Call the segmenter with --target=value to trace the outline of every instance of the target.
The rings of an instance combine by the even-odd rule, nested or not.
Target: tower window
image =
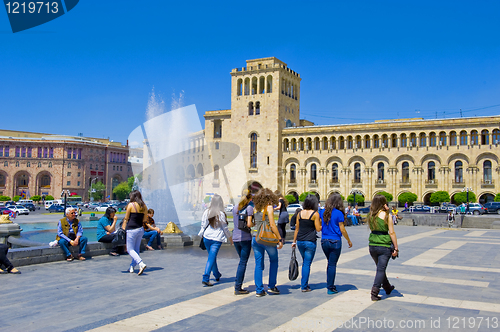
[[[250,156],[250,167],[253,168],[257,168],[257,135],[256,133],[252,133],[251,135],[251,139]]]

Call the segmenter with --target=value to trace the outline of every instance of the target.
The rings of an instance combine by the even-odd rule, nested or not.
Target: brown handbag
[[[279,241],[279,238],[275,235],[270,226],[270,222],[265,220],[266,210],[264,210],[263,213],[262,218],[262,222],[257,232],[256,241],[257,243],[268,246],[274,246],[278,245]]]

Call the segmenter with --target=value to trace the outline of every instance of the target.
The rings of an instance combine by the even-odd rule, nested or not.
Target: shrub
[[[463,203],[467,203],[467,193],[465,192],[462,192],[455,194],[453,198],[454,198],[455,204],[459,205]],[[469,202],[474,203],[472,202],[476,202],[476,196],[474,192],[469,191]]]
[[[416,201],[418,197],[417,196],[416,194],[410,192],[406,192],[399,195],[398,200],[403,206],[406,202],[407,203],[411,204]]]
[[[47,195],[45,198],[46,201],[54,200],[54,197],[50,195]]]
[[[356,194],[356,202],[357,204],[361,204],[364,203],[365,199],[364,196]],[[354,199],[353,194],[349,194],[347,198],[348,203],[354,203]]]
[[[379,194],[385,196],[388,202],[391,202],[393,199],[393,195],[387,192],[383,191],[377,194]]]
[[[10,201],[11,199],[11,197],[7,196],[0,196],[0,201]]]
[[[303,192],[299,197],[299,201],[303,202],[309,194],[314,195],[316,194],[313,192]]]
[[[497,193],[494,199],[494,202],[500,202],[500,193]]]
[[[21,198],[21,196],[17,195],[13,197],[13,201],[16,202],[18,202]]]
[[[437,203],[450,202],[450,197],[448,192],[444,191],[438,191],[431,194],[430,201],[432,203]]]
[[[31,197],[32,200],[36,202],[38,202],[42,199],[41,196],[37,195],[35,195]]]
[[[294,196],[292,195],[285,195],[285,199],[291,204],[296,202],[296,200]]]

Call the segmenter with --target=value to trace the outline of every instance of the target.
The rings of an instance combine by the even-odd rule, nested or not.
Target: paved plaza
[[[214,287],[204,288],[201,283],[207,253],[195,247],[141,253],[148,267],[142,276],[128,273],[129,256],[114,257],[101,256],[82,262],[59,262],[21,267],[22,275],[1,275],[2,295],[0,331],[154,331],[352,331],[380,330],[385,331],[498,331],[500,314],[500,230],[485,230],[449,229],[426,227],[396,226],[401,258],[390,262],[388,268],[389,279],[397,288],[388,298],[382,290],[383,300],[372,303],[369,293],[376,268],[368,253],[367,241],[369,232],[366,226],[346,228],[354,245],[350,250],[344,242],[336,280],[338,295],[326,295],[326,260],[319,245],[313,263],[310,281],[312,292],[302,293],[299,286],[301,280],[288,281],[288,266],[291,250],[289,242],[279,253],[280,262],[278,284],[281,294],[256,298],[253,283],[254,258],[250,258],[246,276],[246,287],[253,292],[248,295],[234,296],[234,279],[238,258],[233,246],[223,246],[218,257],[219,268],[223,276]]]

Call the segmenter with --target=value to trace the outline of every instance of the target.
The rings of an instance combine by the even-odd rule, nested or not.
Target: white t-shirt
[[[226,242],[231,236],[230,232],[229,232],[226,218],[224,212],[221,211],[219,215],[220,224],[219,227],[213,228],[209,225],[208,217],[209,209],[207,209],[203,214],[202,218],[201,227],[200,231],[198,235],[213,241]]]

